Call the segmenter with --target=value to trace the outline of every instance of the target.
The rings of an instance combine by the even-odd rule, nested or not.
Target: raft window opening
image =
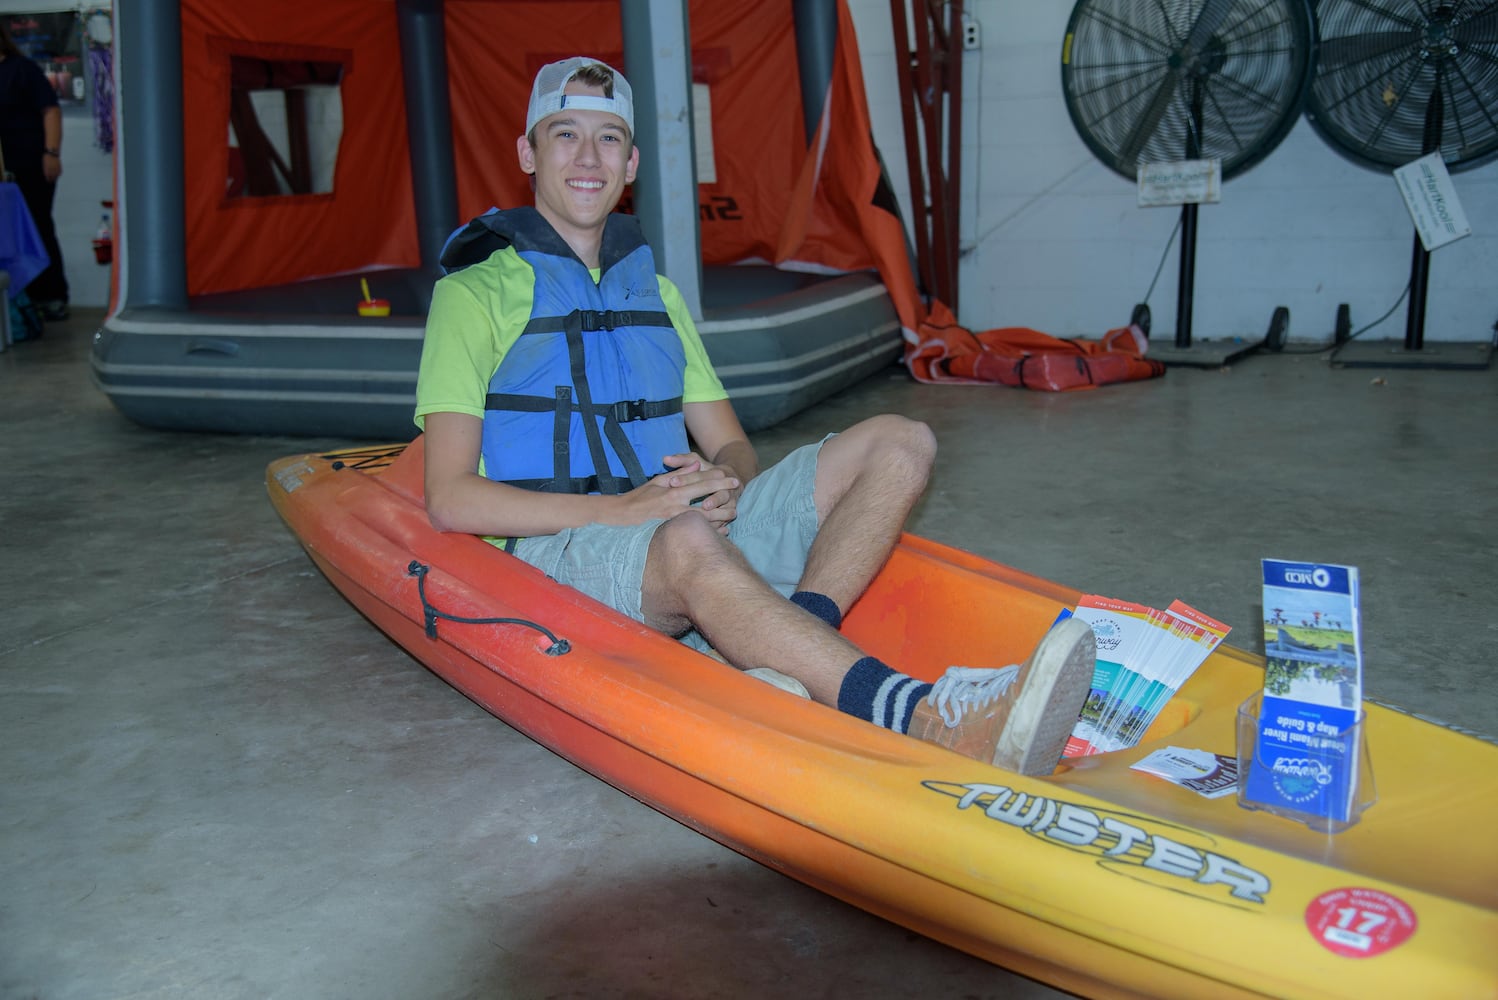
[[[343,127],[341,83],[346,67],[338,61],[274,59],[236,54],[230,56],[229,152],[226,198],[322,195],[331,193]]]

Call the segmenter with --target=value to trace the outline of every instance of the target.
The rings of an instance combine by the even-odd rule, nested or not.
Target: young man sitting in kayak
[[[933,686],[865,655],[838,632],[842,617],[884,565],[927,482],[937,446],[926,425],[897,415],[877,415],[762,470],[673,283],[658,274],[635,218],[611,213],[638,169],[631,91],[623,76],[599,61],[577,57],[548,65],[537,75],[517,152],[520,168],[534,177],[535,205],[482,215],[453,237],[442,257],[450,273],[435,285],[419,376],[416,421],[425,431],[427,508],[435,528],[484,535],[551,576],[660,631],[716,651],[732,665],[865,720],[1022,773],[1051,773],[1090,685],[1096,653],[1088,626],[1071,618],[1050,631],[1024,665],[978,670],[952,669]]]

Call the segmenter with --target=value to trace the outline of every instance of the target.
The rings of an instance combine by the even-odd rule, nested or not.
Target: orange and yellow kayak
[[[1136,748],[1067,762],[1051,777],[1025,778],[886,731],[766,685],[617,614],[475,537],[434,531],[422,499],[422,441],[407,445],[287,457],[270,465],[266,482],[274,505],[325,575],[360,611],[435,673],[506,723],[654,808],[763,864],[915,931],[1066,990],[1093,996],[1498,997],[1498,744],[1379,705],[1367,703],[1365,729],[1380,798],[1356,826],[1334,836],[1239,804],[1231,797],[1211,799],[1129,767],[1155,748],[1173,745],[1233,754],[1237,708],[1263,685],[1263,659],[1222,646],[1198,669]],[[933,680],[950,664],[999,665],[1021,659],[1080,592],[908,534],[843,626],[852,641],[905,671]]]

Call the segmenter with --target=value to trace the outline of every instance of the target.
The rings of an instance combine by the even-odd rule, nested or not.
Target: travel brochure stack
[[[1353,824],[1375,797],[1361,730],[1362,680],[1359,583],[1357,567],[1266,559],[1262,561],[1265,668],[1264,690],[1238,708],[1236,756],[1198,749],[1170,746],[1159,748],[1131,766],[1215,799],[1236,792],[1240,805],[1304,821],[1314,829],[1335,833]],[[1091,688],[1064,752],[1069,759],[1136,747],[1166,704],[1229,633],[1230,628],[1178,600],[1164,610],[1090,594],[1070,613],[1086,622],[1094,633],[1097,654]]]
[[[1073,613],[1092,627],[1097,643],[1097,658],[1091,690],[1064,753],[1068,757],[1081,757],[1135,746],[1163,707],[1230,631],[1229,627],[1177,600],[1164,610],[1090,594],[1082,599]]]
[[[1266,559],[1262,561],[1266,680],[1254,732],[1247,735],[1254,743],[1242,801],[1314,822],[1321,817],[1331,831],[1355,822],[1362,805],[1360,795],[1362,676],[1359,579],[1357,567]]]

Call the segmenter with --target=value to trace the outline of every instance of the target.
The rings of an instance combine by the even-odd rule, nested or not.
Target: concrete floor
[[[89,382],[87,355],[97,310],[0,354],[2,616],[0,623],[0,998],[324,998],[881,996],[1046,997],[1059,994],[859,912],[731,853],[567,764],[481,711],[409,658],[349,607],[315,570],[264,499],[263,470],[271,459],[345,441],[155,432],[128,423]],[[1367,693],[1471,728],[1498,730],[1495,521],[1498,517],[1498,374],[1330,369],[1320,358],[1257,355],[1221,372],[1176,368],[1160,381],[1059,396],[996,388],[919,386],[894,369],[756,438],[765,458],[872,413],[891,409],[931,422],[942,444],[938,473],[912,528],[1056,580],[1160,607],[1178,596],[1235,626],[1230,643],[1260,649],[1258,559],[1267,556],[1351,563],[1363,570]]]

